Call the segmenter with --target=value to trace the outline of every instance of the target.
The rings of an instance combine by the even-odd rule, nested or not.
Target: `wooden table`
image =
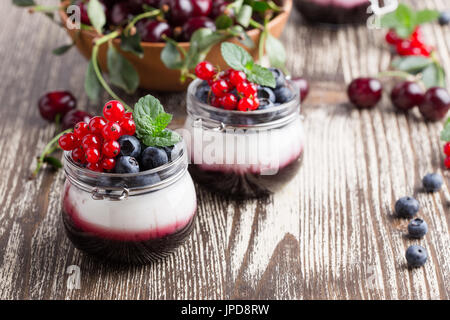
[[[421,177],[428,172],[438,172],[448,177],[442,166],[441,143],[438,136],[443,124],[424,122],[416,111],[409,115],[396,113],[387,97],[373,111],[358,111],[348,106],[343,84],[360,75],[373,75],[388,68],[392,56],[383,41],[384,31],[369,31],[365,26],[343,28],[338,30],[316,29],[303,25],[298,14],[294,11],[282,38],[288,50],[288,68],[296,75],[302,74],[312,82],[312,93],[303,106],[307,136],[306,151],[301,169],[296,177],[283,191],[268,198],[255,201],[235,202],[198,188],[199,209],[194,232],[188,241],[169,258],[153,265],[125,268],[98,263],[76,250],[65,236],[60,217],[61,190],[64,179],[63,172],[43,171],[35,181],[26,180],[35,165],[35,159],[55,130],[39,117],[36,105],[38,98],[48,90],[69,89],[78,97],[80,108],[99,113],[100,107],[88,104],[83,88],[86,61],[74,50],[62,57],[53,57],[50,50],[69,41],[66,34],[41,15],[28,15],[26,11],[11,7],[10,1],[0,1],[1,100],[0,135],[0,299],[185,299],[245,298],[254,299],[450,299],[450,277],[449,190],[446,184],[438,194],[420,193]],[[407,221],[397,219],[392,215],[395,200],[404,195],[415,195],[421,204],[420,216],[427,220],[430,231],[423,241],[412,241],[405,237]],[[424,28],[428,41],[436,46],[446,70],[450,73],[450,29],[433,24]],[[425,268],[407,270],[404,254],[407,246],[418,242],[428,249],[430,256]],[[171,112],[181,119],[185,112],[185,94],[157,94]],[[81,289],[67,287],[67,268],[72,265],[80,266]],[[444,0],[410,1],[418,6],[444,8]],[[127,100],[132,103],[147,92],[142,91]]]

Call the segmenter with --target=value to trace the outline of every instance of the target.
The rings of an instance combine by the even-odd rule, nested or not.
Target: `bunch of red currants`
[[[398,36],[394,29],[390,29],[386,34],[385,38],[388,43],[393,46],[398,54],[402,56],[407,56],[411,55],[420,56],[424,56],[428,57],[434,49],[426,44],[425,44],[421,30],[419,26],[417,26],[414,31],[408,39],[404,39]]]
[[[229,110],[250,111],[258,109],[260,103],[257,95],[258,87],[255,83],[248,81],[245,73],[241,71],[230,69],[219,73],[210,62],[204,61],[198,64],[195,69],[195,73],[198,78],[207,81],[211,89],[211,92],[209,98],[209,102],[212,106]]]
[[[100,172],[114,169],[116,162],[114,158],[120,154],[120,145],[117,140],[123,135],[134,135],[136,130],[136,126],[133,120],[133,116],[131,112],[125,112],[124,106],[118,101],[111,101],[106,103],[103,109],[103,117],[98,116],[94,117],[88,122],[80,122],[76,124],[72,133],[66,133],[59,138],[59,146],[66,151],[71,151],[72,159],[80,165],[86,165],[87,169]]]

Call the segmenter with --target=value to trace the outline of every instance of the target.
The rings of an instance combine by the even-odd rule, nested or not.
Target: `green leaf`
[[[91,59],[86,70],[85,80],[84,84],[85,90],[90,100],[94,102],[98,102],[100,100],[100,96],[102,91],[102,86],[98,79],[94,69],[93,61]]]
[[[386,14],[381,17],[380,22],[380,26],[384,28],[394,28],[400,25],[396,18],[396,13],[395,11]]]
[[[440,15],[440,12],[436,10],[424,9],[426,10],[423,10],[416,12],[416,16],[415,23],[418,25],[430,22],[432,22],[438,19]]]
[[[254,64],[253,59],[249,53],[241,47],[232,43],[228,42],[224,42],[221,46],[221,52],[224,59],[230,67],[236,70],[244,71],[251,69]]]
[[[215,24],[217,29],[220,30],[226,29],[232,26],[233,24],[233,19],[228,16],[229,15],[222,14],[216,19]]]
[[[450,141],[450,117],[446,122],[440,136],[441,140],[446,141],[446,142]]]
[[[426,87],[429,88],[438,86],[440,87],[444,87],[445,85],[445,73],[442,67],[434,63],[429,65],[429,66],[425,68],[422,74],[422,80]]]
[[[57,48],[56,48],[51,52],[55,55],[62,55],[68,52],[74,45],[73,43],[68,45],[63,45]]]
[[[405,57],[402,57],[394,59],[392,63],[392,67],[399,70],[414,74],[420,72],[432,63],[432,60],[428,58],[420,56],[409,56]]]
[[[106,18],[104,10],[102,5],[99,0],[90,0],[88,4],[88,9],[87,7],[88,15],[88,16],[93,27],[101,34],[102,30],[106,23]]]
[[[48,156],[43,159],[43,161],[48,164],[49,164],[55,168],[55,169],[59,169],[63,167],[63,166],[60,160],[54,157]]]
[[[158,99],[150,95],[147,95],[139,100],[134,107],[133,116],[136,126],[136,134],[146,146],[169,146],[173,145],[181,140],[180,136],[174,132],[166,129],[167,126],[172,119],[172,115],[166,113]]]
[[[271,66],[283,70],[286,74],[286,66],[285,68],[286,60],[286,53],[283,44],[279,40],[272,36],[273,35],[268,34],[265,45],[266,50]]]
[[[250,71],[245,72],[249,81],[259,84],[263,86],[266,86],[274,88],[276,87],[276,81],[274,76],[272,72],[268,69],[261,66],[257,64],[254,64],[252,70]]]
[[[36,4],[34,0],[13,0],[13,4],[17,6],[24,7],[35,6]]]
[[[107,56],[107,61],[109,76],[111,83],[118,87],[123,89],[130,94],[135,92],[138,87],[139,83],[139,76],[133,65],[118,52],[114,47],[115,46],[110,45],[108,49]]]
[[[175,45],[171,42],[167,42],[164,48],[161,53],[161,57],[160,58],[167,68],[172,69],[180,69],[183,65],[183,63],[181,55]]]
[[[130,35],[126,36],[123,32],[121,38],[121,49],[126,52],[130,52],[142,59],[144,55],[144,52],[141,45],[141,39],[140,34],[136,32],[134,35]]]
[[[248,48],[254,48],[255,46],[254,42],[253,41],[249,36],[243,27],[239,25],[234,25],[230,30],[238,39],[238,41]]]
[[[251,18],[252,18],[253,10],[251,6],[244,4],[241,8],[236,18],[236,21],[241,25],[246,28],[249,26]]]
[[[254,11],[260,12],[264,12],[270,8],[269,4],[265,1],[253,1],[251,5]]]

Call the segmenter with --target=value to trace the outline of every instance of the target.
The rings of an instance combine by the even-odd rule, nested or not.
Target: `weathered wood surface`
[[[54,89],[70,89],[79,99],[79,107],[95,112],[100,109],[88,105],[83,89],[83,80],[86,63],[75,50],[60,58],[50,55],[51,49],[68,41],[66,35],[43,16],[30,16],[23,10],[12,8],[10,1],[1,1],[0,68],[2,79],[0,83],[1,111],[0,124],[0,299],[188,299],[240,298],[309,299],[450,299],[450,279],[449,190],[446,184],[437,194],[425,194],[420,191],[420,179],[427,171],[439,172],[449,177],[442,167],[441,144],[438,137],[441,123],[425,123],[416,112],[409,115],[395,113],[387,98],[373,111],[358,111],[348,107],[343,89],[344,83],[356,76],[374,74],[388,67],[392,56],[382,42],[383,32],[369,31],[364,27],[349,27],[338,30],[316,29],[303,25],[298,14],[294,11],[283,37],[289,56],[288,66],[293,74],[302,74],[314,82],[311,95],[303,106],[307,136],[306,149],[302,167],[296,178],[279,193],[269,198],[256,201],[234,202],[198,189],[199,211],[193,236],[171,257],[154,265],[125,268],[97,263],[73,248],[64,233],[59,215],[63,172],[44,171],[34,182],[26,179],[35,165],[34,158],[53,134],[53,128],[40,119],[35,103],[42,93]],[[394,219],[392,209],[396,198],[413,193],[421,204],[420,216],[428,222],[430,230],[424,241],[411,241],[404,236],[407,222]],[[425,28],[428,41],[437,47],[446,70],[450,72],[450,29],[432,25]],[[409,245],[417,242],[425,246],[430,254],[429,262],[421,269],[407,270],[403,253]],[[184,94],[158,95],[167,107],[180,118],[184,115]],[[81,267],[81,290],[67,288],[67,268],[70,264]],[[409,1],[420,6],[445,8],[445,0],[416,1]],[[139,92],[130,102],[145,92]]]

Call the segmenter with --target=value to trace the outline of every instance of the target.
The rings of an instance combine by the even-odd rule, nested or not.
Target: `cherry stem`
[[[412,79],[417,80],[417,77],[414,76],[404,71],[394,70],[396,71],[386,71],[378,73],[377,77],[397,77],[402,78],[406,80],[408,79]]]
[[[35,6],[30,8],[29,11],[32,13],[37,12],[50,13],[56,11],[60,9],[60,6],[49,6],[37,5]]]
[[[58,134],[44,147],[43,151],[37,161],[37,166],[35,170],[33,172],[30,178],[32,179],[36,178],[36,177],[44,162],[45,157],[54,152],[58,147],[57,143],[60,137],[65,134],[73,131],[71,130],[73,129],[68,129]]]
[[[149,18],[160,15],[162,12],[161,10],[157,9],[150,11],[140,14],[133,18],[133,20],[125,27],[124,32],[125,34],[129,35],[130,30],[134,27],[137,22],[143,19],[148,18]]]

